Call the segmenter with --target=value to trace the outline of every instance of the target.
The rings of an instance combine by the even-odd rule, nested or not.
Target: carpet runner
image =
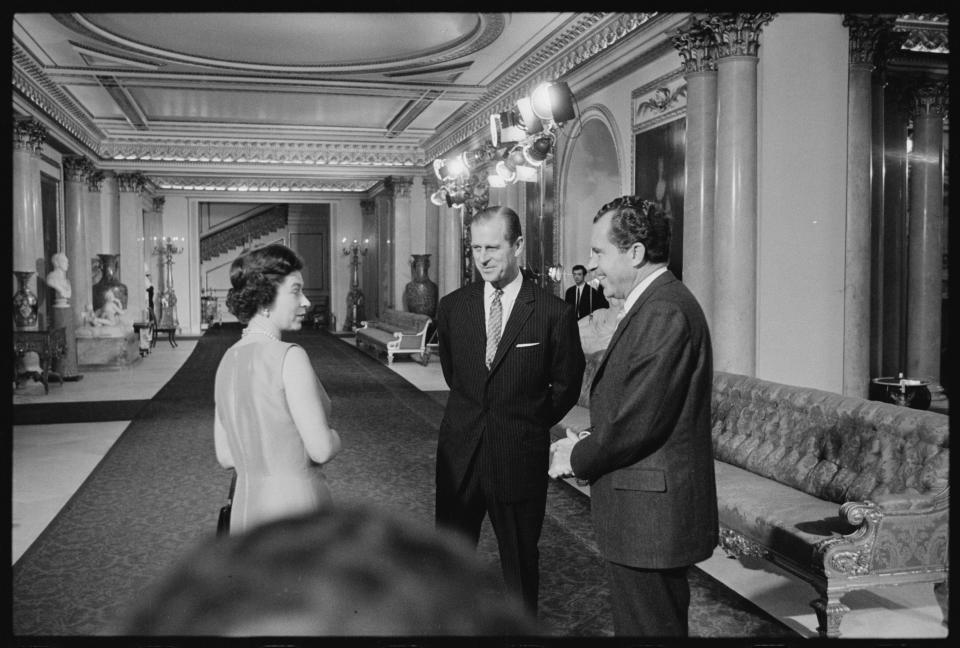
[[[194,544],[212,536],[218,514],[231,478],[215,461],[212,436],[214,374],[222,354],[239,336],[239,327],[209,328],[179,372],[144,407],[67,504],[13,567],[13,629],[16,636],[107,635],[119,633],[126,610],[141,597],[145,589]],[[429,525],[433,523],[434,469],[437,430],[443,414],[442,396],[421,392],[367,354],[323,331],[303,331],[283,337],[305,347],[333,403],[332,424],[344,440],[342,453],[324,469],[336,500],[374,501]],[[553,636],[612,636],[609,596],[589,517],[589,498],[561,482],[551,481],[541,543],[540,618]],[[698,569],[693,569],[690,631],[693,637],[797,637],[793,631]],[[477,553],[499,573],[496,543],[489,522],[485,522]]]

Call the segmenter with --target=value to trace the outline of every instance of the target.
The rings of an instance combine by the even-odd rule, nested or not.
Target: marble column
[[[413,220],[411,210],[411,182],[409,178],[393,178],[393,211],[394,233],[393,239],[394,253],[393,292],[392,302],[397,310],[404,310],[403,301],[403,295],[406,284],[411,280],[411,271],[410,262],[412,252],[420,253],[419,249],[414,249],[412,242],[414,238],[422,240],[423,232],[413,233]]]
[[[81,156],[68,156],[63,158],[64,182],[64,225],[65,253],[69,261],[68,277],[70,278],[73,296],[71,300],[72,319],[75,326],[81,324],[84,306],[92,295],[92,280],[89,259],[93,255],[88,250],[88,242],[86,224],[89,219],[88,212],[87,185],[93,166],[88,158]]]
[[[714,205],[716,180],[717,94],[717,76],[714,44],[708,28],[701,20],[696,20],[674,37],[673,42],[682,59],[687,87],[687,113],[685,163],[686,171],[683,218],[683,281],[698,300],[711,328],[714,308],[714,266],[713,257],[714,235]]]
[[[119,187],[117,175],[111,171],[104,171],[101,186],[101,194],[100,225],[101,237],[99,249],[93,250],[94,254],[106,253],[111,254],[117,254],[121,253],[119,221],[120,217],[119,196]]]
[[[117,175],[119,194],[119,219],[120,261],[119,265],[120,279],[127,287],[128,295],[126,307],[127,315],[135,321],[140,321],[146,305],[143,265],[143,193],[147,187],[146,177],[138,173]]]
[[[908,232],[908,288],[907,311],[906,375],[939,384],[941,379],[941,318],[943,281],[944,245],[942,238],[943,200],[943,128],[949,93],[947,81],[926,83],[915,90],[913,116],[914,127],[912,152],[909,156],[910,170]]]
[[[842,23],[849,28],[849,57],[847,131],[847,188],[846,203],[842,394],[867,398],[870,384],[871,272],[872,125],[872,82],[873,62],[878,40],[891,21],[879,16],[847,15]]]
[[[760,30],[773,18],[769,13],[745,14],[712,14],[706,20],[713,36],[717,54],[717,119],[716,180],[714,236],[714,294],[713,335],[714,366],[716,370],[754,376],[756,371],[757,223],[757,69]]]
[[[13,124],[13,157],[12,206],[13,264],[12,271],[29,271],[33,273],[25,284],[38,298],[39,313],[36,324],[24,327],[27,331],[41,328],[44,301],[39,290],[39,277],[45,276],[47,262],[44,258],[41,202],[40,157],[47,134],[45,127],[34,119],[15,120]],[[11,276],[12,287],[11,296],[17,288],[17,284]]]
[[[78,261],[76,265],[78,273],[83,268],[89,277],[90,290],[82,294],[74,290],[74,303],[83,309],[89,304],[92,308],[93,298],[93,293],[92,289],[96,273],[95,269],[99,261],[97,254],[103,252],[102,235],[103,214],[102,216],[103,201],[101,193],[105,175],[103,171],[91,170],[87,180],[86,195],[86,217],[85,230],[87,255],[82,264]]]

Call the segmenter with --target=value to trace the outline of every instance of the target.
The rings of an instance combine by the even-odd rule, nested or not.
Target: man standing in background
[[[609,305],[602,292],[584,281],[587,271],[584,266],[578,264],[571,269],[575,285],[568,288],[565,294],[565,301],[574,306],[578,320],[599,309],[607,308]]]

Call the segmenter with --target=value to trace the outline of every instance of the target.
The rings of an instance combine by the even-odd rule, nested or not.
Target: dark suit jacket
[[[485,365],[486,327],[483,299],[484,281],[475,282],[446,295],[439,303],[437,321],[440,361],[450,392],[439,434],[437,457],[437,489],[457,488],[462,482],[475,449],[482,437],[478,458],[481,482],[507,503],[535,496],[545,497],[549,456],[549,428],[564,416],[578,399],[585,361],[572,308],[525,278],[504,329],[489,373]]]
[[[576,316],[578,320],[594,311],[603,308],[608,308],[609,304],[602,292],[585,283],[579,304],[576,303],[576,285],[569,287],[565,294],[565,301],[570,304],[576,306]]]
[[[593,433],[575,445],[570,459],[575,475],[591,482],[591,505],[601,553],[606,560],[640,568],[663,569],[691,565],[710,556],[718,540],[718,520],[711,433],[712,352],[708,329],[702,310],[690,291],[669,271],[655,279],[621,321],[594,376],[590,392],[590,412]]]

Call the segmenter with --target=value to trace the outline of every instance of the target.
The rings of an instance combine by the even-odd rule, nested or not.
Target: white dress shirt
[[[637,301],[646,288],[658,277],[667,271],[667,267],[663,266],[650,274],[636,286],[631,291],[624,302],[622,310],[617,319],[621,319],[632,307]]]
[[[507,285],[502,287],[503,293],[501,297],[502,316],[501,323],[501,336],[505,329],[514,304],[519,293],[523,278],[522,273],[518,272],[517,277]],[[484,324],[484,329],[489,320],[491,307],[495,290],[490,282],[485,282],[484,289],[484,309],[485,313]]]

